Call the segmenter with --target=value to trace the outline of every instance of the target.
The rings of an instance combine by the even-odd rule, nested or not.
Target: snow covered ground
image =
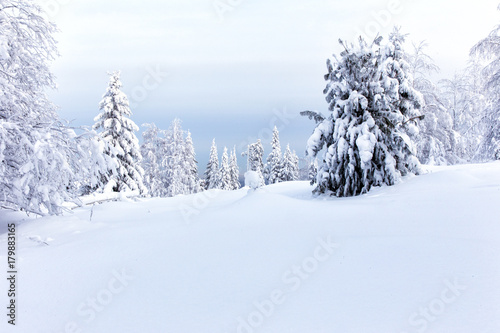
[[[0,332],[177,332],[181,333],[238,332],[316,333],[325,332],[408,332],[500,332],[500,162],[487,164],[429,168],[429,174],[408,178],[396,186],[373,189],[369,194],[354,198],[312,198],[308,182],[295,182],[272,185],[256,191],[245,189],[231,192],[213,191],[195,195],[163,199],[143,199],[138,202],[112,202],[78,209],[62,217],[28,218],[23,214],[0,211],[0,265],[6,276],[6,224],[17,221],[18,273],[17,326],[7,325],[7,280],[2,278],[0,284],[2,310]]]

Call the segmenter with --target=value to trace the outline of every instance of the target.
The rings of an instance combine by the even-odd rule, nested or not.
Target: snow
[[[500,226],[498,222],[500,193],[500,162],[485,164],[427,168],[427,174],[403,178],[397,186],[374,188],[366,195],[348,198],[312,197],[308,182],[285,182],[252,190],[245,188],[235,191],[212,190],[196,194],[158,199],[141,199],[136,202],[112,202],[75,209],[73,213],[58,217],[35,218],[0,209],[0,262],[6,267],[6,223],[17,222],[18,270],[18,320],[15,328],[7,325],[5,317],[0,324],[0,332],[201,332],[285,332],[290,333],[357,332],[500,332],[500,260]],[[7,281],[2,277],[0,284],[2,304],[6,304]],[[179,207],[191,207],[191,214],[183,214]]]
[[[261,186],[261,177],[259,173],[255,171],[247,171],[244,176],[245,180],[245,186],[250,188],[255,189]]]

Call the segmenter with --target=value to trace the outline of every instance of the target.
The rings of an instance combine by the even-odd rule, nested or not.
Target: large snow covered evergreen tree
[[[424,102],[422,96],[412,86],[412,80],[402,47],[404,37],[395,29],[386,45],[381,45],[381,36],[369,45],[360,37],[357,46],[350,46],[340,40],[344,50],[339,57],[327,62],[328,73],[325,77],[328,83],[324,91],[331,115],[319,123],[308,141],[308,155],[314,158],[319,151],[325,149],[323,163],[317,172],[315,193],[329,193],[340,197],[357,195],[368,192],[372,186],[394,185],[401,176],[417,171],[418,161],[415,156],[413,144],[408,134],[416,132],[412,121],[420,116],[419,110]]]
[[[220,184],[219,165],[217,147],[214,139],[212,143],[209,159],[205,173],[205,189],[209,190],[210,189],[216,189],[220,188]]]
[[[267,162],[265,168],[265,179],[268,184],[272,184],[280,182],[282,179],[282,172],[283,170],[281,148],[279,137],[279,132],[276,125],[273,130],[273,137],[271,143],[271,148],[272,150],[267,159]]]
[[[56,45],[53,35],[56,29],[54,25],[45,20],[41,8],[32,1],[20,0],[16,1],[0,0],[0,176],[0,206],[41,214],[58,214],[62,212],[62,203],[66,201],[75,201],[77,192],[76,184],[82,167],[76,162],[79,158],[79,151],[74,141],[75,133],[64,126],[58,119],[54,106],[48,99],[45,93],[46,89],[55,87],[54,77],[48,66],[57,54]]]
[[[95,123],[94,130],[102,129],[100,135],[108,145],[105,153],[118,161],[118,167],[115,175],[110,169],[107,182],[106,189],[110,189],[115,192],[130,191],[138,191],[142,194],[146,194],[147,190],[143,183],[143,178],[144,172],[140,164],[142,157],[137,137],[134,132],[139,130],[138,126],[129,118],[132,114],[127,97],[121,90],[120,72],[111,73],[109,84],[106,92],[100,104],[101,113],[94,119]]]

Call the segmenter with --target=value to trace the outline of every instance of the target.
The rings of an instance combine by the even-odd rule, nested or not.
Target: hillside
[[[245,189],[229,192],[214,190],[201,194],[171,198],[113,202],[80,208],[61,217],[36,218],[0,210],[0,262],[6,272],[7,224],[16,221],[18,278],[17,319],[15,329],[3,319],[0,326],[2,332],[167,332],[171,333],[274,332],[279,333],[368,332],[500,332],[500,326],[500,207],[500,162],[429,169],[427,174],[406,179],[397,186],[373,189],[369,194],[353,198],[313,198],[308,182],[290,182],[265,187],[256,191]],[[3,277],[0,287],[5,313],[7,282]]]

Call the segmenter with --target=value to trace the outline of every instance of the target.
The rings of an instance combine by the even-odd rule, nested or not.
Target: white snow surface
[[[404,178],[397,186],[372,189],[368,194],[352,198],[312,197],[308,182],[286,182],[251,190],[245,188],[235,191],[212,190],[198,194],[169,198],[107,203],[75,209],[73,213],[58,217],[36,218],[0,209],[0,265],[6,273],[6,224],[17,222],[17,248],[18,284],[16,328],[6,323],[7,287],[6,277],[0,278],[1,312],[0,332],[177,332],[181,333],[238,332],[316,333],[325,332],[385,332],[500,332],[500,162],[486,164],[428,168],[428,174]]]

